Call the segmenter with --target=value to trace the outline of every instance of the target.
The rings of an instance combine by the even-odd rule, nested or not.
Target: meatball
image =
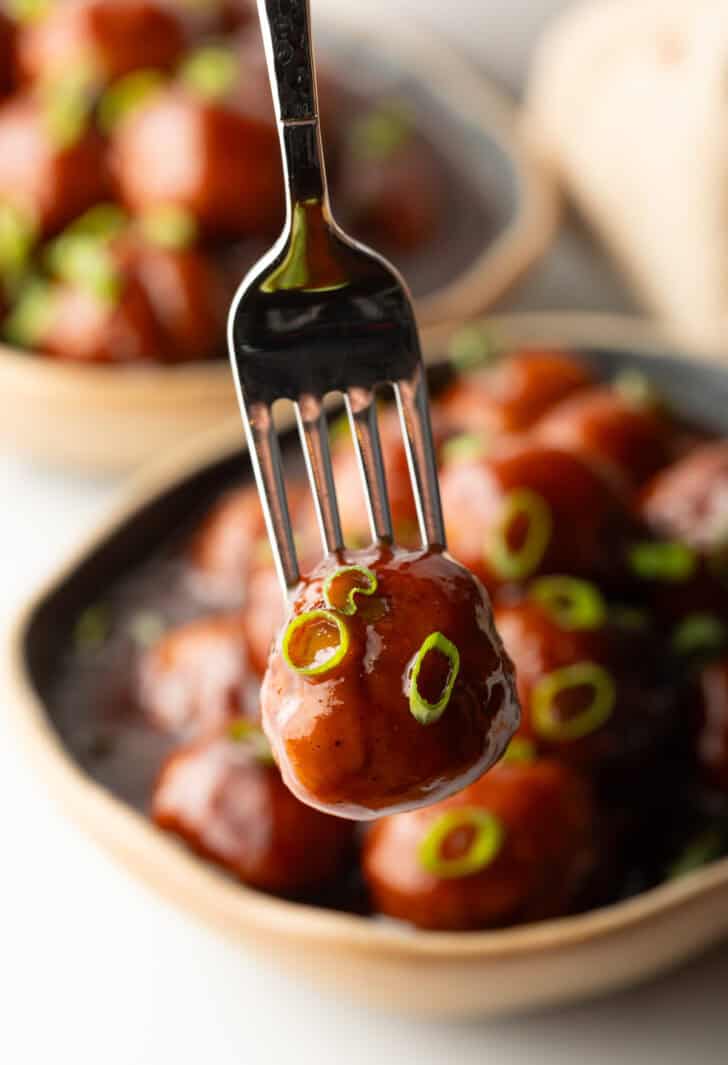
[[[618,791],[631,780],[642,789],[648,768],[660,761],[679,729],[679,703],[676,685],[660,659],[664,654],[650,632],[627,631],[609,622],[606,607],[595,586],[573,578],[553,577],[534,582],[528,596],[517,602],[500,604],[495,611],[496,626],[515,667],[522,718],[519,735],[530,740],[543,755],[554,756],[597,778],[605,793]]]
[[[258,555],[267,545],[264,518],[258,494],[254,485],[228,491],[214,506],[193,537],[188,553],[188,558],[195,586],[209,599],[220,602],[239,603],[244,599],[246,582]]]
[[[5,104],[0,111],[0,197],[9,203],[30,213],[39,228],[45,233],[55,232],[78,214],[106,195],[108,185],[105,165],[103,141],[80,112],[69,120],[40,97],[20,94]]]
[[[536,426],[536,435],[546,444],[585,455],[617,472],[627,486],[639,486],[668,461],[669,427],[667,419],[657,406],[647,401],[639,401],[614,388],[604,386],[577,393],[552,408]]]
[[[706,782],[710,787],[728,795],[728,661],[725,657],[704,667],[699,678],[701,711],[696,744],[697,757]]]
[[[162,730],[176,735],[189,736],[212,732],[241,715],[253,718],[257,716],[258,686],[248,669],[242,617],[239,613],[211,617],[185,624],[170,631],[147,651],[140,665],[139,690],[142,708],[153,723]]]
[[[170,4],[153,0],[66,0],[62,3],[52,5],[47,15],[22,27],[18,42],[19,66],[24,77],[35,82],[61,78],[88,66],[95,81],[103,83],[135,69],[155,67],[171,68],[181,56],[186,44],[182,18]]]
[[[342,819],[329,817],[298,801],[283,784],[261,734],[243,723],[218,736],[175,751],[162,768],[153,796],[153,816],[158,826],[183,838],[195,851],[219,865],[245,883],[276,894],[293,896],[308,892],[333,878],[345,863],[353,847],[354,825]]]
[[[578,456],[531,439],[513,442],[489,456],[467,458],[445,463],[440,481],[449,547],[453,555],[492,590],[509,583],[519,583],[537,574],[562,572],[617,581],[623,564],[624,542],[629,522],[621,497],[607,477]]]
[[[170,205],[191,211],[208,234],[226,236],[269,234],[283,219],[283,205],[280,151],[273,123],[245,110],[232,101],[207,99],[179,86],[158,92],[117,126],[112,139],[113,168],[121,197],[134,212]]]
[[[348,129],[338,168],[337,197],[341,204],[340,215],[358,238],[393,251],[413,251],[433,237],[437,230],[444,195],[439,168],[429,146],[418,137],[410,121],[397,108],[383,104],[354,121]]]
[[[528,429],[547,411],[562,399],[593,383],[593,378],[587,368],[571,356],[558,351],[540,350],[525,350],[499,360],[496,364],[459,377],[442,396],[441,405],[452,423],[470,432],[483,434],[487,438]]]
[[[260,699],[264,725],[286,783],[300,799],[326,811],[361,820],[431,802],[455,792],[484,772],[501,755],[519,721],[511,668],[492,625],[488,600],[478,581],[446,555],[434,552],[406,552],[379,546],[326,559],[299,587],[269,661]]]
[[[390,916],[406,920],[422,928],[445,931],[487,928],[563,915],[569,911],[594,863],[594,815],[589,789],[572,769],[555,761],[543,760],[525,764],[501,764],[453,798],[423,809],[382,819],[369,830],[364,846],[363,872],[377,910]]]
[[[648,526],[656,535],[681,541],[699,551],[708,553],[724,548],[728,526],[728,441],[717,441],[698,447],[682,459],[655,476],[645,488],[641,498],[641,515]]]

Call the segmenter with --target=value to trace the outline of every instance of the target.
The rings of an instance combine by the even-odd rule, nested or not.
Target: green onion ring
[[[491,328],[483,323],[472,323],[458,329],[452,334],[448,343],[448,359],[458,372],[465,373],[479,366],[495,362],[499,354],[499,347],[494,338]]]
[[[529,596],[545,609],[562,629],[569,631],[596,629],[604,624],[607,612],[604,601],[597,587],[592,583],[572,577],[564,576],[547,576],[535,580],[530,587]]]
[[[460,667],[460,655],[457,647],[440,632],[433,632],[425,639],[417,653],[411,668],[409,683],[409,704],[411,713],[420,724],[429,725],[439,720],[448,705]],[[449,673],[442,694],[436,703],[429,703],[418,691],[418,679],[422,665],[427,654],[432,651],[437,651],[446,656],[450,664]]]
[[[636,575],[644,579],[679,583],[687,580],[693,576],[697,563],[695,552],[685,544],[677,541],[649,542],[634,543],[629,550],[629,563],[632,570]]]
[[[127,118],[161,91],[166,81],[165,77],[159,70],[152,68],[134,70],[116,80],[108,87],[99,100],[97,114],[100,127],[104,133],[110,134]]]
[[[258,726],[242,717],[231,722],[228,728],[228,735],[231,740],[238,743],[249,743],[257,761],[264,765],[271,766],[276,765],[270,746],[264,733]]]
[[[707,613],[695,613],[687,616],[680,622],[674,631],[672,638],[672,646],[677,655],[688,656],[698,653],[710,653],[720,651],[725,645],[728,638],[728,630],[723,622],[715,615]]]
[[[356,595],[372,596],[376,592],[378,585],[377,577],[372,570],[366,567],[357,565],[347,565],[336,570],[327,577],[323,586],[324,599],[328,607],[349,616],[354,615],[357,611],[355,600]],[[367,584],[361,585],[354,585],[347,590],[343,603],[336,599],[334,584],[348,574],[360,575]]]
[[[477,433],[461,433],[451,438],[444,443],[441,450],[441,459],[443,463],[449,463],[482,458],[488,454],[489,448],[483,436]]]
[[[492,863],[500,851],[505,837],[505,832],[502,822],[488,810],[474,806],[464,806],[443,812],[433,823],[418,846],[418,861],[426,871],[439,878],[450,879],[462,878],[480,872]],[[456,858],[443,858],[441,852],[442,845],[450,834],[464,826],[476,830],[467,852]]]
[[[601,666],[593,662],[583,661],[557,670],[541,678],[534,687],[531,696],[532,725],[536,732],[545,740],[572,741],[585,737],[600,728],[610,718],[616,703],[616,686],[611,674]],[[591,703],[581,712],[566,720],[561,720],[554,714],[554,703],[557,696],[564,691],[589,685],[593,691]]]
[[[320,676],[329,672],[339,665],[344,658],[349,648],[349,634],[345,624],[335,612],[327,610],[312,610],[304,613],[294,618],[289,624],[283,637],[282,650],[283,656],[288,666],[295,672],[303,676]],[[323,622],[335,625],[338,631],[339,643],[331,655],[323,661],[307,666],[299,666],[295,664],[290,655],[291,641],[295,634],[312,623]]]
[[[240,61],[234,49],[223,45],[210,44],[202,46],[187,57],[180,68],[179,77],[183,85],[197,95],[207,100],[219,100],[227,96],[235,87],[240,75]]]
[[[530,740],[521,736],[515,736],[508,745],[501,761],[505,765],[520,765],[532,763],[536,758],[536,748],[534,743]]]
[[[498,576],[506,580],[519,580],[528,577],[536,570],[543,559],[551,537],[553,523],[551,509],[543,497],[527,488],[513,490],[505,497],[499,519],[491,535],[486,550],[486,561],[489,561]],[[508,543],[508,531],[513,521],[524,514],[528,519],[528,528],[525,540],[521,548],[514,551]]]

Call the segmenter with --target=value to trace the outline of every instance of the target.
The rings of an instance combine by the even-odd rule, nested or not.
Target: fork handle
[[[316,83],[311,42],[310,11],[309,0],[257,0],[278,119],[282,123],[313,122],[317,121],[317,102]]]

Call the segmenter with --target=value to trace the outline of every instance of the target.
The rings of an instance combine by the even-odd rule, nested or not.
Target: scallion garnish
[[[120,123],[160,91],[167,81],[161,71],[154,69],[140,69],[132,72],[113,82],[102,95],[98,105],[98,122],[104,133],[111,134]]]
[[[54,312],[54,288],[46,281],[35,278],[23,284],[12,308],[3,324],[3,334],[9,342],[23,347],[30,348],[43,341],[51,326]]]
[[[79,232],[75,232],[71,229],[56,239],[48,249],[46,258],[50,269],[60,280],[79,287],[89,292],[101,301],[113,304],[118,300],[122,283],[122,278],[108,246],[108,241],[100,237]]]
[[[268,740],[262,730],[251,722],[243,718],[239,718],[230,723],[228,727],[228,737],[236,743],[244,743],[249,745],[257,761],[266,766],[274,766],[275,762]]]
[[[441,450],[441,457],[443,464],[482,458],[488,454],[488,446],[483,436],[477,433],[462,433],[451,438],[444,443]]]
[[[544,740],[569,741],[577,740],[596,731],[610,718],[616,703],[616,686],[612,676],[604,667],[592,662],[585,661],[561,668],[541,678],[534,687],[531,696],[532,725],[535,730]],[[558,713],[557,698],[567,692],[573,692],[579,689],[590,689],[591,697],[587,705],[576,713],[567,717]]]
[[[535,761],[537,752],[534,743],[525,737],[515,736],[508,745],[502,759],[502,764],[509,765],[514,765],[529,764]]]
[[[496,359],[499,353],[499,349],[488,326],[482,323],[471,323],[458,329],[451,335],[448,343],[447,352],[449,360],[458,372],[466,372],[484,364],[492,362]]]
[[[240,76],[239,58],[234,49],[220,45],[206,45],[191,53],[181,66],[179,76],[182,84],[199,96],[208,100],[220,100],[227,96],[234,88]]]
[[[667,880],[677,879],[699,869],[722,856],[726,841],[723,834],[717,827],[711,827],[702,832],[692,839],[667,871]]]
[[[345,623],[335,612],[328,610],[312,610],[304,613],[293,619],[289,624],[284,635],[282,646],[283,657],[290,668],[297,673],[304,676],[322,676],[334,669],[344,659],[349,647],[349,634]]]
[[[551,537],[553,523],[551,509],[543,497],[527,488],[513,490],[505,497],[499,518],[487,542],[485,556],[498,576],[505,580],[522,580],[533,574],[542,561]],[[522,541],[519,547],[513,547],[509,539],[517,532]],[[521,523],[525,523],[525,528],[518,529]]]
[[[694,574],[697,564],[696,554],[690,547],[678,541],[647,541],[631,545],[628,556],[630,567],[635,574],[643,579],[678,583],[688,580]]]
[[[404,107],[395,103],[389,103],[374,110],[355,120],[350,130],[350,141],[352,154],[358,159],[367,160],[383,160],[392,156],[411,139],[413,127],[411,119]]]
[[[139,229],[145,240],[160,247],[171,250],[183,250],[193,244],[197,238],[198,224],[196,216],[190,211],[177,205],[169,204],[156,207],[145,212],[139,219]]]
[[[409,671],[409,704],[411,713],[420,724],[429,725],[439,720],[449,703],[460,666],[460,655],[457,647],[440,632],[433,632],[423,642],[414,659]],[[438,675],[438,685],[437,698],[433,700],[427,699],[420,689],[420,680],[423,668],[428,669],[430,665],[424,666],[428,656],[434,656],[436,665],[437,656],[447,660],[447,673],[443,679]]]
[[[488,810],[475,806],[465,806],[446,811],[437,817],[420,843],[418,849],[418,858],[421,865],[426,871],[439,878],[450,879],[462,878],[480,872],[492,863],[502,848],[505,837],[505,832],[502,822]],[[450,858],[443,853],[445,844],[460,832],[465,833],[466,849],[460,854]]]
[[[4,282],[17,283],[27,267],[37,236],[37,227],[31,215],[15,206],[5,202],[0,202],[0,277]]]
[[[675,629],[672,638],[672,648],[680,656],[707,655],[718,653],[725,647],[728,637],[728,630],[723,622],[717,616],[706,613],[697,613],[686,616]]]
[[[117,204],[110,202],[103,202],[95,205],[76,218],[63,232],[62,237],[69,235],[91,237],[101,240],[110,240],[122,233],[128,224],[129,219],[127,213]]]
[[[568,631],[595,629],[604,624],[606,617],[606,606],[598,588],[590,582],[567,576],[547,576],[536,580],[530,585],[529,596],[547,611],[561,628]]]
[[[86,608],[79,616],[74,627],[73,642],[77,649],[81,651],[95,650],[104,644],[108,638],[111,626],[111,617],[109,608],[104,604],[95,604]]]
[[[50,11],[54,4],[54,0],[6,0],[5,5],[8,15],[16,21],[22,23],[32,23],[42,20]]]
[[[658,393],[648,377],[639,370],[627,369],[617,374],[613,382],[614,389],[625,399],[636,406],[656,406],[659,401]]]
[[[356,595],[372,596],[378,587],[378,580],[373,571],[363,566],[350,565],[339,568],[327,577],[323,586],[324,599],[328,607],[349,616],[354,615],[358,609],[355,600]]]
[[[153,611],[147,610],[141,610],[133,614],[128,623],[127,630],[129,636],[135,644],[141,647],[150,647],[162,637],[167,627],[163,616]]]

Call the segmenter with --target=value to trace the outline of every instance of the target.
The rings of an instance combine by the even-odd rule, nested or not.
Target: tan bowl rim
[[[378,0],[369,0],[365,17],[352,9],[341,10],[337,0],[318,0],[317,9],[338,28],[345,25],[352,35],[370,35],[375,32],[371,15],[372,3],[387,27],[384,35],[380,20],[377,29],[377,44],[391,52],[394,61],[399,56],[410,56],[408,70],[423,81],[425,77],[415,69],[421,65],[428,68],[428,82],[436,82],[444,98],[495,144],[512,165],[517,204],[513,217],[494,240],[488,242],[468,266],[451,282],[414,301],[419,324],[425,328],[484,309],[508,289],[547,248],[556,230],[560,213],[560,199],[555,180],[527,146],[520,133],[516,105],[474,63],[438,37],[435,47],[431,33],[394,15]],[[85,387],[101,386],[108,395],[109,376],[115,374],[133,388],[144,387],[172,378],[177,384],[194,386],[199,382],[225,378],[229,372],[227,359],[191,362],[184,364],[102,365],[64,362],[31,350],[0,343],[0,359],[17,371],[42,377],[48,388],[55,381],[67,386],[76,380]],[[432,64],[422,61],[422,53],[432,58]],[[194,403],[194,387],[190,387],[189,400]]]
[[[343,942],[360,953],[460,959],[499,959],[522,956],[601,938],[661,918],[695,901],[728,890],[728,858],[618,903],[578,915],[493,931],[448,933],[414,930],[393,922],[357,916],[274,898],[241,885],[182,847],[81,770],[65,750],[31,684],[24,653],[27,630],[38,607],[51,596],[91,550],[165,488],[190,473],[243,447],[242,431],[235,420],[163,457],[131,480],[122,497],[90,535],[85,538],[20,611],[11,628],[2,663],[9,695],[10,717],[30,757],[57,797],[89,832],[161,892],[211,922],[270,932],[339,945]],[[642,320],[612,315],[550,312],[499,316],[489,320],[497,334],[537,336],[572,344],[603,343],[649,354],[655,348],[680,354],[655,328]],[[426,336],[426,349],[440,344],[446,329],[439,329]]]

